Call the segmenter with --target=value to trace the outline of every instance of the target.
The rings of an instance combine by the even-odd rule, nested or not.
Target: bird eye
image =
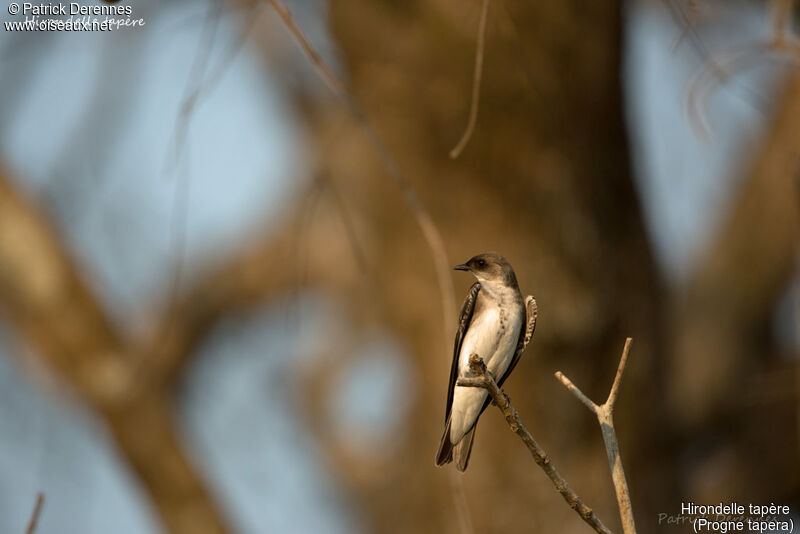
[[[478,266],[482,268],[483,266],[484,268],[486,264],[484,260],[483,261],[482,259],[477,261]]]

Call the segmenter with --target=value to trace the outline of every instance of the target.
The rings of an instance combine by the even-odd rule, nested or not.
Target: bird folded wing
[[[535,298],[530,295],[526,297],[525,302],[527,321],[526,328],[523,340],[522,349],[523,351],[525,349],[532,338],[535,328],[538,311],[538,307]]]

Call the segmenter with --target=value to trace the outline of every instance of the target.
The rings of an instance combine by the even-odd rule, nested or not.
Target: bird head
[[[517,283],[515,274],[513,269],[509,262],[502,255],[492,252],[488,252],[474,256],[464,263],[454,267],[454,270],[458,270],[467,271],[474,275],[478,281],[486,283],[499,284],[513,286]]]

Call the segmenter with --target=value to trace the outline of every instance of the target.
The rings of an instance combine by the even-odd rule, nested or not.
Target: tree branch
[[[613,534],[610,530],[601,522],[592,509],[585,505],[579,496],[571,489],[566,481],[556,469],[551,459],[535,440],[526,428],[505,394],[499,387],[482,360],[477,354],[472,354],[469,360],[469,365],[471,376],[458,379],[457,385],[464,387],[478,387],[486,389],[489,394],[504,416],[511,430],[517,434],[530,451],[535,462],[542,468],[569,506],[588,524],[597,532],[601,534]]]
[[[26,534],[35,534],[37,527],[38,521],[40,517],[42,510],[44,502],[44,495],[41,491],[37,495],[34,507],[31,514],[26,530]]]
[[[613,420],[613,413],[626,364],[632,339],[627,337],[615,378],[607,399],[604,404],[598,405],[593,402],[562,373],[559,371],[554,374],[572,394],[591,411],[596,415],[600,425],[615,488],[624,534],[636,534],[635,525],[628,487],[623,467]]]

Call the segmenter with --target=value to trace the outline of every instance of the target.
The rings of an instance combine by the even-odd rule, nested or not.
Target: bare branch
[[[606,401],[606,405],[609,405],[612,412],[615,405],[626,364],[632,340],[630,337],[626,339],[618,369],[609,395]]]
[[[606,402],[599,406],[591,400],[564,375],[559,371],[554,374],[572,394],[591,411],[595,414],[600,425],[615,488],[624,534],[636,534],[636,531],[629,492],[620,454],[618,441],[613,420],[613,412],[632,341],[631,337],[627,338],[615,378]]]
[[[598,406],[573,384],[570,379],[569,379],[559,371],[554,374],[572,394],[592,412],[597,413]]]
[[[451,159],[457,159],[471,138],[476,124],[478,112],[480,91],[482,76],[485,41],[489,4],[490,0],[483,0],[478,32],[474,72],[472,96],[471,104],[467,126],[461,138],[455,147],[450,151],[449,155]]]
[[[39,492],[37,495],[34,507],[26,529],[26,534],[35,534],[37,526],[42,510],[45,498],[43,493]]]
[[[592,509],[585,505],[579,496],[571,489],[566,481],[556,469],[551,459],[535,440],[526,428],[505,394],[499,387],[482,360],[477,354],[472,354],[469,360],[471,376],[458,379],[457,385],[465,387],[480,387],[486,389],[495,403],[504,415],[507,422],[512,431],[518,435],[529,449],[534,460],[544,471],[551,480],[554,486],[571,508],[588,524],[597,532],[603,534],[613,534],[610,530],[601,522]]]

